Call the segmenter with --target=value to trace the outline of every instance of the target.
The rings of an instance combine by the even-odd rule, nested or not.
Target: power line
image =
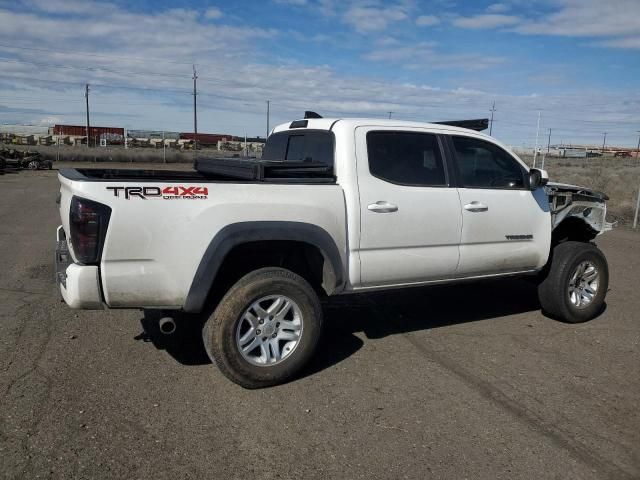
[[[100,58],[105,58],[115,60],[133,60],[147,63],[159,61],[165,63],[181,65],[191,65],[191,62],[185,61],[181,62],[168,60],[163,58],[120,56],[107,55],[94,53],[65,50],[57,50],[41,48],[20,46],[4,44],[0,44],[0,48],[7,48],[32,51],[45,52],[56,54],[73,55]]]
[[[186,78],[186,75],[172,74],[161,72],[154,72],[124,71],[100,66],[96,67],[88,67],[66,64],[55,64],[38,62],[0,57],[0,62],[24,64],[41,67],[53,68],[72,69],[95,72],[98,71],[103,71],[113,73],[131,75],[156,76],[180,78]]]
[[[167,92],[185,94],[190,94],[190,90],[183,90],[164,88],[156,88],[127,85],[117,85],[101,83],[97,83],[93,82],[92,87],[99,87],[115,89],[151,91],[160,92]],[[17,80],[36,82],[49,84],[50,83],[57,83],[71,85],[84,85],[86,82],[78,81],[69,81],[48,79],[44,80],[38,79],[31,77],[22,77],[10,75],[7,75],[0,73],[0,77]]]

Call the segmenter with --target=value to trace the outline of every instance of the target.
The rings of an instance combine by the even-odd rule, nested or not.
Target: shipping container
[[[180,138],[180,133],[176,132],[167,131],[151,130],[136,130],[128,129],[127,132],[127,137],[130,138],[163,139],[169,139],[176,140]]]
[[[108,127],[90,126],[90,137],[100,139],[104,135],[105,137],[114,136],[124,137],[124,128],[116,127]],[[54,125],[52,135],[86,136],[86,126],[72,125]]]
[[[231,140],[232,136],[224,134],[214,134],[198,133],[197,136],[197,141],[199,145],[206,146],[217,146],[218,141],[227,141]],[[182,132],[184,133],[180,133],[180,139],[185,140],[196,140],[196,135],[193,133],[186,133]]]

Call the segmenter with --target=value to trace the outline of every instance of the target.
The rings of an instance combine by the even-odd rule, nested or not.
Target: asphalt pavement
[[[53,280],[53,256],[58,213],[55,203],[57,184],[55,171],[23,172],[0,175],[0,475],[4,478],[281,479],[426,479],[640,478],[640,234],[619,228],[597,240],[609,260],[611,275],[606,311],[595,320],[579,325],[564,324],[541,315],[533,284],[517,279],[339,297],[325,304],[326,334],[317,357],[301,378],[278,387],[249,392],[229,382],[209,362],[202,348],[196,321],[183,319],[175,336],[160,336],[152,314],[134,310],[75,311],[60,302]]]

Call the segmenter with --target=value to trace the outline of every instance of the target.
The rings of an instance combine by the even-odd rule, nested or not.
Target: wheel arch
[[[584,219],[577,216],[568,216],[555,227],[552,233],[552,247],[566,241],[570,241],[591,242],[599,233]]]
[[[338,247],[329,233],[319,226],[302,222],[276,221],[257,221],[255,222],[241,222],[229,225],[220,230],[210,242],[198,266],[183,307],[183,311],[197,313],[202,311],[205,306],[221,268],[233,252],[244,246],[248,247],[270,245],[280,242],[284,245],[305,245],[319,253],[322,258],[321,287],[328,296],[341,290],[345,283],[345,271]]]

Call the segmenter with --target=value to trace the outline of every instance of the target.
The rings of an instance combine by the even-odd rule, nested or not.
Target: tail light
[[[112,210],[107,206],[97,202],[74,196],[71,201],[70,214],[70,242],[77,261],[83,264],[95,264],[99,263],[102,251],[103,242],[105,237],[110,216]]]

